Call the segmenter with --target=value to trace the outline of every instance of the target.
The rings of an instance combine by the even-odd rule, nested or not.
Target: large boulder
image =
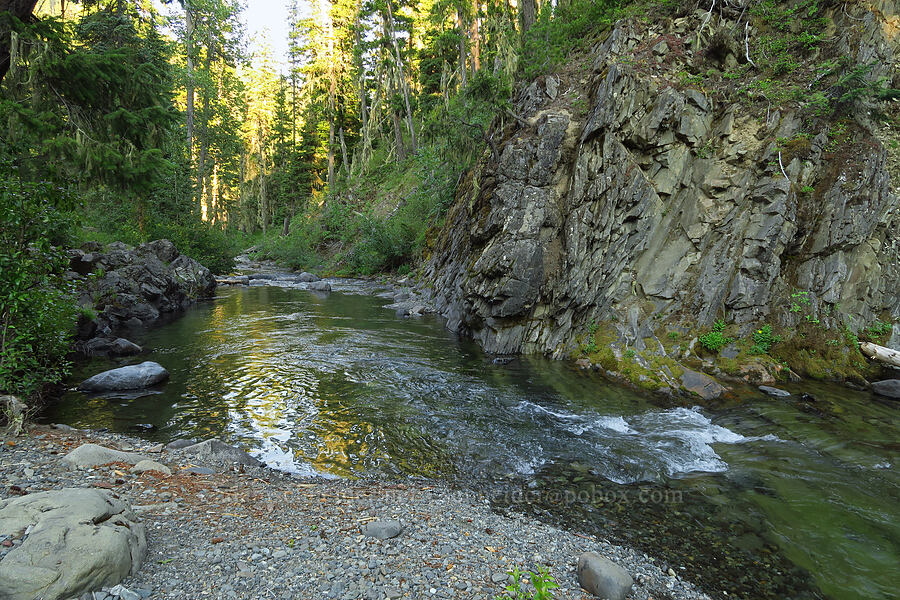
[[[79,332],[79,339],[87,339],[92,336],[115,337],[112,333],[128,324],[149,324],[165,314],[181,311],[198,299],[210,296],[215,288],[215,279],[209,270],[193,259],[180,253],[171,241],[163,239],[146,243],[134,248],[118,242],[107,245],[101,252],[96,244],[90,252],[84,248],[69,251],[71,274],[78,285],[80,305],[91,308],[98,315],[95,327],[85,333]],[[96,353],[96,349],[86,345],[81,348],[87,353]],[[90,273],[92,277],[82,277]]]
[[[76,467],[87,468],[117,462],[134,465],[150,458],[137,453],[119,451],[91,443],[81,445],[67,454],[60,460],[65,464],[71,467]]]
[[[215,439],[210,439],[181,449],[186,454],[194,455],[201,461],[228,465],[237,464],[254,467],[261,467],[265,465],[244,451],[224,443]]]
[[[577,577],[580,585],[591,594],[607,600],[624,600],[630,594],[633,584],[633,579],[625,570],[606,558],[594,552],[586,552],[579,557],[577,568]]]
[[[895,399],[900,399],[900,379],[889,379],[872,383],[872,388],[873,392],[879,395]]]
[[[103,490],[70,488],[57,491],[42,492],[0,501],[0,535],[23,540],[4,554],[0,553],[0,598],[7,600],[56,600],[74,597],[102,587],[115,585],[128,575],[137,571],[146,554],[147,546],[145,528],[127,504]]]
[[[122,367],[103,372],[91,377],[80,384],[79,389],[83,391],[97,392],[139,389],[149,387],[165,381],[169,376],[168,371],[156,362],[146,361],[140,364]]]

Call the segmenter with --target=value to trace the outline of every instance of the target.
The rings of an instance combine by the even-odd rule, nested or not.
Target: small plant
[[[508,572],[514,581],[506,586],[504,594],[496,596],[494,600],[553,600],[555,596],[554,590],[559,587],[554,578],[550,575],[547,567],[539,566],[537,572],[529,571],[527,575],[534,590],[530,596],[523,588],[526,574],[521,572],[518,567]]]
[[[808,291],[799,291],[791,294],[791,299],[790,312],[794,313],[798,313],[810,306],[811,302]]]
[[[627,358],[631,359],[635,357],[636,353],[634,349],[629,349],[624,352],[624,356]]]
[[[713,326],[712,331],[698,337],[698,341],[703,347],[712,352],[717,352],[722,348],[735,340],[724,335],[724,330],[727,324],[722,320],[717,320]]]
[[[753,336],[754,344],[750,349],[751,354],[764,354],[768,353],[772,346],[780,342],[781,341],[781,337],[773,333],[771,325],[766,324],[754,332]]]
[[[885,336],[891,333],[893,328],[892,323],[888,322],[882,322],[881,320],[877,320],[863,329],[864,333],[873,339]]]
[[[677,331],[669,331],[668,334],[669,339],[673,341],[673,342],[678,340],[681,334]]]

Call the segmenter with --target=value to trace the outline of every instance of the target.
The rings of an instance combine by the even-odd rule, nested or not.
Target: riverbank
[[[559,584],[558,599],[578,599],[591,597],[579,587],[575,572],[578,555],[594,550],[625,568],[635,580],[631,598],[701,599],[710,597],[647,555],[593,536],[564,531],[515,513],[497,514],[479,492],[423,479],[399,481],[299,478],[267,468],[234,469],[201,462],[144,440],[110,433],[32,425],[25,436],[0,438],[0,499],[71,487],[107,489],[131,505],[147,527],[148,555],[136,575],[126,578],[115,591],[120,598],[177,598],[446,598],[491,599],[502,593],[508,578],[506,572],[516,567],[526,570],[545,565]],[[67,452],[87,442],[148,455],[172,469],[171,477],[156,472],[134,473],[121,463],[71,471],[59,461]],[[361,535],[360,528],[371,522],[395,519],[404,524],[401,535],[384,541]]]

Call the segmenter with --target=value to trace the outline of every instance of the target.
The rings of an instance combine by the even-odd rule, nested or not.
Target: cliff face
[[[744,333],[765,322],[787,326],[804,317],[836,325],[838,318],[854,327],[900,317],[900,220],[896,150],[887,151],[894,129],[881,127],[859,103],[841,119],[810,121],[805,103],[765,103],[765,86],[757,79],[743,86],[726,78],[711,84],[688,75],[704,68],[753,76],[744,53],[744,27],[734,17],[698,13],[651,24],[624,19],[611,28],[579,71],[577,63],[532,83],[516,97],[517,119],[503,129],[498,161],[488,156],[461,186],[424,272],[435,303],[453,329],[472,336],[491,353],[539,352],[559,357],[571,354],[592,323],[609,323],[618,346],[644,351],[649,344],[666,353],[654,332],[667,323],[703,327],[722,317]],[[898,21],[893,1],[846,11],[837,6],[829,14],[829,51],[864,66],[868,80],[897,77]],[[795,302],[802,292],[803,311],[790,311]]]

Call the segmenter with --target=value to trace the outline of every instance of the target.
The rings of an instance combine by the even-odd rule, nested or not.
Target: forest
[[[63,250],[85,241],[138,243],[164,237],[217,273],[229,272],[233,255],[255,243],[261,253],[291,267],[317,267],[333,274],[370,274],[391,270],[407,273],[429,232],[439,226],[463,172],[485,151],[497,152],[492,136],[502,123],[517,118],[509,102],[515,82],[551,69],[620,11],[617,2],[585,0],[540,6],[533,0],[514,5],[505,0],[339,1],[291,2],[287,65],[279,65],[265,43],[249,43],[241,12],[254,9],[241,0],[185,0],[161,4],[146,0],[15,0],[0,2],[0,166],[0,252],[3,342],[0,358],[0,389],[28,395],[64,374],[70,328],[80,309],[72,304]]]

